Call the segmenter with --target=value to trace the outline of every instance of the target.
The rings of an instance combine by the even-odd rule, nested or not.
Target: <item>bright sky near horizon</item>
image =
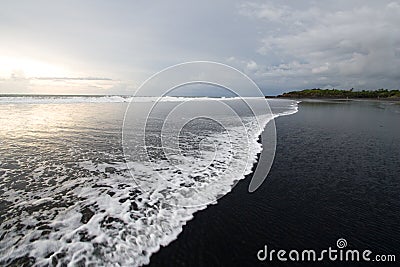
[[[28,1],[11,1],[0,2],[0,94],[131,94],[149,76],[168,66],[187,61],[200,60],[216,61],[230,65],[249,75],[268,96],[290,90],[319,87],[324,88],[336,88],[375,89],[380,88],[399,89],[400,71],[400,1],[372,0],[300,1],[233,1],[229,0],[215,1],[54,1],[47,0]]]

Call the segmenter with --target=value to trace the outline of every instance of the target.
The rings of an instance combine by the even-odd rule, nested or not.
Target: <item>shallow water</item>
[[[96,265],[141,265],[149,262],[150,255],[176,238],[186,223],[196,211],[203,209],[231,190],[235,183],[249,173],[261,146],[257,141],[260,130],[251,114],[233,100],[225,100],[240,118],[241,126],[230,117],[222,116],[223,127],[211,120],[199,119],[178,127],[179,121],[170,120],[164,132],[160,130],[165,121],[164,115],[183,100],[170,98],[152,113],[146,125],[145,144],[139,142],[142,134],[134,125],[126,124],[124,129],[130,133],[123,144],[122,133],[123,121],[128,99],[119,97],[100,98],[42,97],[10,98],[0,98],[0,195],[0,264],[5,265],[18,265],[25,264],[38,266],[71,264]],[[272,117],[295,113],[298,109],[295,101],[275,100],[270,102],[273,114],[257,117],[263,128]],[[192,107],[211,108],[215,100],[195,99]],[[154,100],[142,99],[136,105],[150,105]],[[239,126],[245,127],[245,135]],[[172,129],[179,128],[178,135]]]

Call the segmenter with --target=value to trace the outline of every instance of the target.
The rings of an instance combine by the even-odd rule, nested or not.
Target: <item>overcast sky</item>
[[[399,89],[400,73],[400,1],[369,0],[351,1],[231,1],[13,1],[0,2],[0,93],[102,94],[130,94],[147,78],[165,67],[186,61],[207,60],[228,64],[248,74],[268,96],[291,90],[317,87],[338,88],[373,89],[380,88]]]

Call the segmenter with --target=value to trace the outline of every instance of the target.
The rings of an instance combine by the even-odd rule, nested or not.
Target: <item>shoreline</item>
[[[398,160],[398,135],[399,129],[393,126],[393,119],[397,119],[397,113],[382,113],[369,105],[365,105],[361,102],[352,102],[348,109],[333,105],[300,105],[297,113],[290,116],[284,116],[276,121],[277,135],[276,157],[264,184],[253,193],[248,194],[248,188],[256,167],[261,163],[259,153],[250,173],[240,180],[232,190],[218,201],[218,205],[212,205],[194,214],[192,220],[185,224],[178,238],[152,255],[148,266],[223,266],[227,265],[262,266],[266,264],[257,260],[257,252],[266,245],[271,249],[313,249],[320,251],[335,245],[338,238],[345,238],[353,248],[370,248],[376,254],[392,254],[396,252],[400,241],[400,231],[393,232],[400,213],[389,212],[398,208],[398,190],[400,186],[396,175],[399,169]],[[325,261],[324,266],[337,266],[341,263]],[[276,260],[270,263],[276,266],[287,266]],[[305,266],[300,262],[291,262],[291,266]],[[390,151],[384,148],[395,145]],[[383,171],[385,175],[385,181],[381,179]],[[359,263],[363,266],[371,266],[366,263]],[[386,266],[397,266],[389,262]],[[382,244],[378,248],[373,244]]]
[[[246,187],[246,194],[254,194],[247,191],[255,171],[257,167],[260,162],[260,157],[264,150],[262,147],[261,151],[256,154],[255,159],[252,165],[251,171],[242,178],[237,180],[229,192],[224,195],[223,197],[218,199],[217,203],[209,205],[205,208],[197,211],[193,214],[191,219],[185,222],[182,227],[182,230],[174,240],[165,246],[161,245],[156,251],[151,254],[149,263],[142,266],[158,266],[159,264],[156,259],[156,262],[152,261],[153,257],[160,258],[158,257],[164,258],[164,253],[168,254],[167,250],[172,248],[173,249],[171,245],[173,245],[176,243],[181,242],[180,236],[186,231],[191,231],[192,227],[198,228],[192,225],[197,224],[196,219],[198,217],[202,217],[209,212],[210,209],[213,209],[217,206],[226,201],[227,196],[231,197],[235,197],[236,193],[234,192],[236,187]],[[263,131],[258,135],[257,142],[262,146],[262,137],[265,133],[267,128],[273,120],[274,124],[276,120],[281,117],[287,117],[295,114],[299,111],[299,107],[297,107],[297,111],[293,113],[276,116],[265,125]],[[267,179],[269,173],[268,173],[265,179]]]
[[[375,101],[394,102],[400,102],[400,98],[345,98],[325,97],[294,97],[278,96],[272,97],[274,96],[269,96],[265,98],[285,99],[289,100],[308,101],[318,100],[325,101]]]

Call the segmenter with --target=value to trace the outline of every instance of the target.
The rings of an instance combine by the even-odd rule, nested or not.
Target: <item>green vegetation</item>
[[[287,93],[285,93],[277,97],[298,98],[332,98],[345,99],[350,98],[383,99],[400,99],[400,90],[392,90],[382,89],[371,91],[361,90],[363,91],[355,91],[352,89],[348,90],[328,89],[321,89],[308,89],[300,91],[294,91]]]

